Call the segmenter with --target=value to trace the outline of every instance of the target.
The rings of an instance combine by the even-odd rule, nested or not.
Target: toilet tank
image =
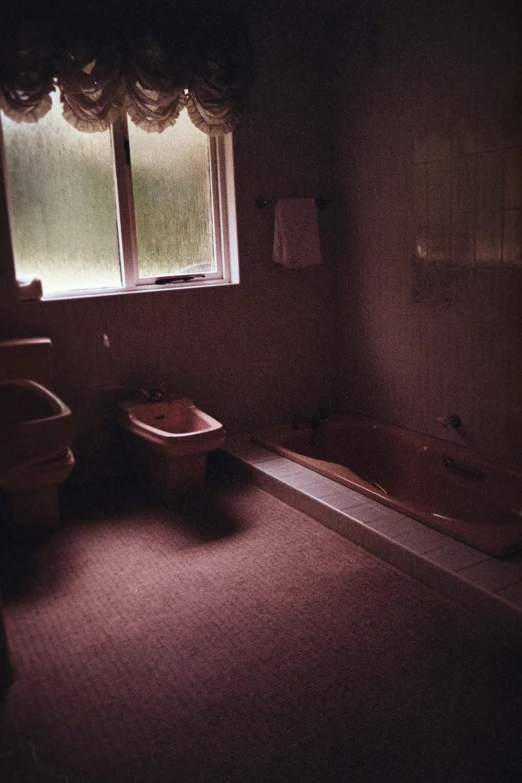
[[[52,341],[44,336],[36,338],[20,338],[0,341],[0,381],[6,380],[23,379],[34,380],[52,391],[53,383]]]

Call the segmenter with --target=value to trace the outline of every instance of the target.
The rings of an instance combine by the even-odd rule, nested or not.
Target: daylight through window
[[[231,136],[210,137],[194,127],[184,110],[174,125],[160,134],[144,132],[122,117],[109,132],[81,133],[62,119],[59,96],[53,92],[53,109],[36,124],[17,124],[1,114],[6,184],[16,276],[40,277],[45,295],[80,295],[89,292],[136,290],[138,286],[178,286],[197,283],[237,282],[237,254]]]

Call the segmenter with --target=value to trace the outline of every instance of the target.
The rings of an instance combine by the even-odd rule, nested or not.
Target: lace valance
[[[129,0],[88,0],[80,4],[74,0],[35,4],[21,1],[15,9],[3,13],[0,35],[0,108],[15,122],[36,122],[51,109],[50,93],[58,87],[65,119],[80,131],[93,132],[106,130],[121,111],[125,110],[136,125],[149,132],[160,132],[173,124],[185,106],[193,123],[208,135],[221,135],[234,130],[240,118],[242,100],[250,73],[250,49],[247,35],[238,16],[213,9],[212,5],[191,0],[190,4],[161,0],[145,1],[136,6]]]

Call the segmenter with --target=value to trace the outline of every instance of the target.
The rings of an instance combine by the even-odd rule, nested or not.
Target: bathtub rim
[[[319,427],[297,428],[281,425],[258,429],[249,433],[252,442],[340,484],[425,525],[489,555],[501,559],[522,551],[522,517],[514,532],[516,541],[511,541],[512,521],[472,527],[472,523],[450,517],[438,516],[431,512],[426,512],[408,505],[396,497],[383,493],[353,471],[343,465],[307,456],[294,451],[277,442],[289,434],[320,431],[321,426],[341,425],[346,423],[371,425],[387,432],[398,431],[430,443],[434,442],[437,448],[469,463],[475,460],[482,470],[499,471],[514,476],[522,482],[522,468],[463,445],[397,425],[359,414],[336,413],[323,422]]]

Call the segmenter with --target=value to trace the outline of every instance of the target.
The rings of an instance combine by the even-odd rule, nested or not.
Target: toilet
[[[226,433],[222,424],[196,407],[190,398],[152,400],[144,394],[136,398],[118,403],[117,421],[125,432],[136,470],[155,496],[167,502],[201,491],[204,487],[207,455],[211,451],[220,447],[224,441]]]
[[[25,526],[56,527],[60,521],[58,486],[69,476],[75,461],[70,447],[75,434],[75,427],[71,411],[53,392],[52,343],[49,338],[20,338],[0,342],[0,492],[7,501],[11,518],[16,527]]]

